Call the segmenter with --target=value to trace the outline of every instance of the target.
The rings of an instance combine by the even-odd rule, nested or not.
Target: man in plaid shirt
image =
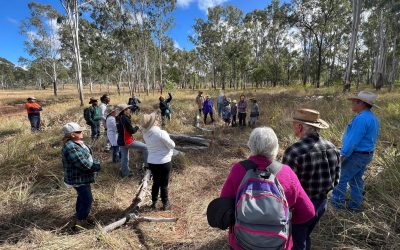
[[[294,133],[300,140],[285,150],[282,162],[290,166],[294,171],[298,177],[302,186],[314,205],[315,211],[315,218],[306,223],[292,226],[293,249],[311,249],[311,243],[310,236],[313,229],[326,210],[327,206],[327,194],[338,183],[340,166],[339,161],[340,155],[338,149],[330,142],[322,138],[319,133],[320,129],[326,129],[330,127],[325,121],[319,118],[319,112],[311,109],[297,109],[292,120]]]

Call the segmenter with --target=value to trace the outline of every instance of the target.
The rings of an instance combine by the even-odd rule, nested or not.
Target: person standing
[[[259,116],[259,107],[257,103],[257,100],[253,98],[252,100],[252,104],[253,103],[251,107],[250,118],[249,124],[251,128],[255,127],[257,121]]]
[[[138,125],[133,128],[131,120],[131,106],[126,104],[118,104],[117,107],[117,115],[116,119],[117,125],[118,137],[117,142],[120,147],[121,157],[121,166],[120,173],[121,177],[132,176],[129,166],[129,149],[131,148],[142,152],[144,165],[147,166],[148,152],[146,144],[136,140],[133,136],[139,129]]]
[[[221,89],[220,94],[217,98],[217,106],[218,116],[221,117],[222,115],[224,104],[224,102],[226,98],[224,93]]]
[[[241,95],[240,98],[240,100],[237,105],[238,115],[239,122],[239,126],[243,128],[244,127],[246,126],[246,117],[247,101],[245,99],[245,95]]]
[[[304,249],[311,250],[311,240],[310,236],[314,228],[327,209],[327,194],[337,184],[339,177],[340,164],[339,157],[339,151],[332,143],[325,139],[320,134],[320,129],[325,129],[329,128],[328,123],[321,119],[318,111],[310,109],[297,109],[291,120],[293,132],[300,140],[287,148],[284,153],[282,162],[290,166],[296,174],[302,186],[314,205],[315,213],[315,217],[307,223],[292,225],[293,247],[294,250]]]
[[[100,135],[100,128],[101,114],[101,110],[98,105],[98,101],[96,98],[92,97],[91,96],[89,103],[91,105],[88,110],[89,114],[88,118],[89,120],[88,122],[91,128],[91,136],[92,140],[97,140]]]
[[[64,136],[63,140],[64,144],[61,153],[64,172],[64,182],[67,187],[72,187],[77,191],[76,212],[76,218],[75,225],[83,227],[87,226],[91,221],[87,220],[91,209],[93,198],[90,184],[95,182],[96,173],[100,171],[100,164],[94,156],[92,150],[82,141],[84,128],[74,122],[70,122],[63,126],[63,130]]]
[[[163,205],[162,209],[166,210],[170,209],[170,203],[168,193],[169,178],[172,165],[171,161],[175,144],[173,140],[171,140],[169,134],[158,126],[155,113],[149,114],[151,115],[145,114],[141,117],[140,124],[142,128],[143,137],[148,149],[148,165],[153,175],[152,198],[152,203],[151,208],[155,210],[159,192],[161,190],[161,198]]]
[[[208,114],[210,114],[211,121],[212,123],[214,122],[213,113],[213,103],[212,99],[208,96],[206,96],[206,98],[203,104],[204,121],[204,124],[207,124],[207,122],[206,122]]]
[[[130,99],[129,97],[128,104],[129,105],[133,106],[132,107],[131,109],[133,113],[137,113],[140,112],[140,108],[139,105],[141,102],[138,97],[134,96],[136,95],[134,93]]]
[[[108,139],[110,143],[112,151],[112,163],[116,163],[120,161],[120,156],[119,147],[117,142],[118,138],[118,134],[116,122],[116,109],[113,105],[108,105],[105,113],[106,115],[106,123],[107,131],[106,129]]]
[[[110,102],[110,98],[108,94],[103,94],[100,98],[101,103],[99,106],[99,107],[101,111],[101,122],[104,128],[105,141],[106,145],[105,146],[105,150],[107,151],[109,150],[111,146],[107,136],[106,116],[105,111],[106,113],[107,106],[108,106]]]
[[[40,129],[40,125],[41,121],[40,116],[40,112],[42,111],[42,107],[41,106],[37,101],[35,97],[28,97],[27,100],[26,104],[25,102],[25,107],[27,111],[29,122],[30,120],[31,127],[31,131],[34,132],[38,132]]]
[[[232,101],[231,109],[232,123],[231,122],[232,127],[236,127],[237,125],[237,119],[236,121],[237,115],[237,101],[235,100]]]
[[[166,99],[162,96],[159,97],[159,102],[160,100],[159,107],[161,112],[162,126],[166,125],[165,124],[165,121],[166,117],[169,121],[171,118],[171,110],[169,106],[170,101],[171,103],[172,97],[171,93],[168,93],[168,96],[170,96]]]
[[[370,92],[364,91],[360,91],[357,96],[350,97],[352,105],[352,110],[356,115],[347,127],[342,139],[342,147],[340,151],[341,169],[339,182],[333,191],[331,203],[334,207],[340,209],[344,208],[345,197],[347,190],[347,183],[350,187],[350,200],[347,206],[348,209],[354,211],[360,211],[363,199],[364,181],[363,176],[368,164],[372,161],[375,148],[379,133],[380,123],[377,117],[371,110],[372,107],[378,107],[375,103],[376,99],[376,95]]]
[[[282,165],[279,171],[277,171],[276,177],[283,189],[287,203],[285,201],[284,207],[290,207],[291,213],[291,221],[292,225],[301,223],[305,223],[314,217],[314,210],[313,205],[301,185],[296,175],[290,167],[286,165]],[[252,162],[256,166],[258,171],[262,171],[274,161],[277,155],[279,146],[277,137],[274,131],[268,127],[260,127],[252,130],[247,144],[250,150],[250,156],[247,160]],[[236,198],[237,203],[242,191],[252,184],[255,189],[253,194],[258,194],[262,187],[254,184],[250,181],[242,184],[242,181],[246,174],[246,167],[242,164],[245,162],[236,162],[232,167],[221,190],[220,197],[231,198]],[[230,226],[229,235],[229,244],[231,249],[238,250],[242,249],[235,237],[236,231],[241,229],[240,225]],[[292,241],[291,237],[287,238],[278,233],[279,238],[287,242],[283,249],[287,250],[292,249]],[[249,198],[242,199],[256,202],[256,196]],[[254,214],[248,213],[249,220],[254,219]],[[247,231],[250,233],[257,235],[257,231]],[[276,195],[276,190],[270,190],[272,194]],[[257,236],[263,237],[262,233]],[[277,210],[274,206],[273,212]],[[273,249],[279,249],[277,247]]]
[[[204,93],[201,91],[199,91],[197,97],[196,95],[196,100],[195,100],[196,102],[199,114],[201,117],[202,112],[203,104],[205,100],[202,94]]]

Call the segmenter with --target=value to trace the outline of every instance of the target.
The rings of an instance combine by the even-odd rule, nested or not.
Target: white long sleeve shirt
[[[114,116],[111,115],[107,117],[106,124],[107,132],[107,136],[112,147],[113,146],[118,146],[117,142],[118,136],[117,128],[116,124],[116,120]]]
[[[148,130],[144,131],[143,138],[146,144],[148,151],[148,163],[153,164],[162,164],[170,162],[173,154],[173,149],[175,146],[174,140],[171,140],[169,135],[166,131],[162,130],[157,126],[154,126]]]

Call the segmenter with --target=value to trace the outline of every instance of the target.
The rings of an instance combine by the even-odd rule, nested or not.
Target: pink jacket
[[[292,218],[291,222],[294,224],[301,224],[307,222],[315,216],[314,206],[303,189],[296,175],[288,165],[284,165],[278,174],[277,177],[283,188],[290,208],[292,212]],[[236,193],[242,179],[246,172],[245,168],[238,162],[233,165],[221,191],[220,197],[236,197]],[[247,159],[254,161],[261,170],[270,164],[270,160],[263,156],[252,156]],[[236,250],[241,248],[237,245],[236,245],[234,233],[229,232],[229,243],[232,248]],[[292,249],[292,239],[290,238],[288,243],[285,249]]]

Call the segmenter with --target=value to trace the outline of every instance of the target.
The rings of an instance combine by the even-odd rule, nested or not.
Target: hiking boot
[[[170,202],[168,201],[164,203],[163,204],[162,210],[164,211],[172,209],[171,208]]]
[[[155,210],[156,208],[156,201],[153,201],[150,207],[151,207],[151,209]]]

